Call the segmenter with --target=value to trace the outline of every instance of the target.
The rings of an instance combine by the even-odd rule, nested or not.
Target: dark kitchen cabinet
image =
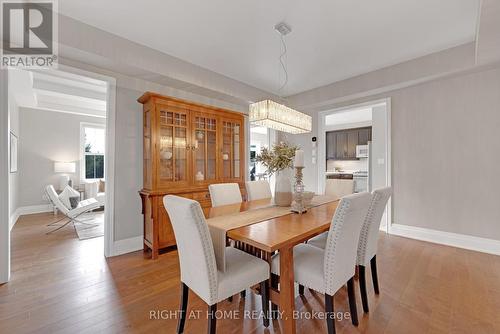
[[[338,132],[336,137],[336,159],[341,160],[342,160],[346,159],[347,155],[347,133],[345,132]]]
[[[357,145],[366,145],[370,140],[371,142],[372,132],[371,127],[369,128],[363,128],[359,129],[358,134],[358,140],[359,144]]]
[[[363,127],[365,128],[347,129],[348,130],[331,131],[326,133],[326,159],[341,160],[356,160],[356,145],[366,145],[371,139],[372,131],[371,127]]]
[[[356,147],[358,144],[358,130],[352,130],[347,132],[347,154],[345,158],[348,159],[356,159]]]
[[[327,153],[326,155],[327,159],[335,159],[336,157],[336,141],[337,137],[335,132],[327,132],[326,135],[326,147]]]

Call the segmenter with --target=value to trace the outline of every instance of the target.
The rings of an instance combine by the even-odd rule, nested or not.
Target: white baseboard
[[[415,239],[450,246],[497,255],[500,255],[500,240],[490,239],[467,235],[453,233],[417,227],[397,224],[393,224],[390,228],[390,234]]]
[[[48,204],[42,204],[44,205],[40,205],[26,206],[17,208],[11,216],[10,219],[10,224],[9,226],[11,231],[20,216],[24,215],[40,213],[48,212],[52,212],[54,210],[53,209],[52,205]]]
[[[135,237],[122,240],[115,241],[113,244],[113,249],[111,257],[112,256],[116,256],[131,252],[137,251],[143,249],[143,236],[137,236],[139,237]]]
[[[9,226],[9,231],[11,231],[18,219],[20,215],[19,212],[19,208],[15,210],[10,217]]]

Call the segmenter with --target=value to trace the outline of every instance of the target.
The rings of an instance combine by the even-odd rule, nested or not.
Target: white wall
[[[0,158],[0,243],[0,284],[8,281],[10,274],[10,230],[9,225],[10,221],[9,208],[9,131],[8,82],[8,71],[0,68]]]
[[[15,220],[15,212],[18,207],[19,197],[18,189],[19,175],[19,160],[18,163],[18,173],[9,173],[9,214],[12,220]],[[12,95],[12,91],[9,91],[8,103],[9,121],[9,125],[10,131],[20,139],[19,122],[19,108],[15,100]],[[14,222],[12,221],[11,224]],[[10,159],[9,162],[10,165]]]
[[[387,133],[387,109],[386,105],[372,107],[372,118],[373,122],[372,131],[372,149],[370,158],[372,163],[372,168],[370,172],[371,184],[371,189],[378,189],[387,185],[386,169],[387,161],[386,155],[387,153],[387,147],[386,147],[388,139],[386,135]]]
[[[54,161],[76,162],[76,172],[70,176],[76,186],[80,183],[80,126],[82,122],[90,123],[105,124],[105,118],[92,117],[21,107],[19,121],[21,133],[19,144],[19,207],[39,205],[49,203],[43,198],[45,186],[51,184],[58,188],[60,175],[54,173]]]

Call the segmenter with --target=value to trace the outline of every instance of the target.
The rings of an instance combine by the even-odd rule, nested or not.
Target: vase
[[[275,191],[275,195],[274,200],[276,205],[284,207],[290,206],[292,202],[292,184],[289,171],[283,170],[276,173]]]

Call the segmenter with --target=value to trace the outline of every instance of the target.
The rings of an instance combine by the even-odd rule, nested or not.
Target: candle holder
[[[295,174],[295,178],[296,180],[294,186],[294,202],[292,203],[292,207],[291,211],[297,213],[301,214],[307,212],[307,208],[304,206],[303,195],[304,191],[304,187],[302,179],[303,179],[303,175],[302,171],[304,167],[295,167],[296,172]]]

